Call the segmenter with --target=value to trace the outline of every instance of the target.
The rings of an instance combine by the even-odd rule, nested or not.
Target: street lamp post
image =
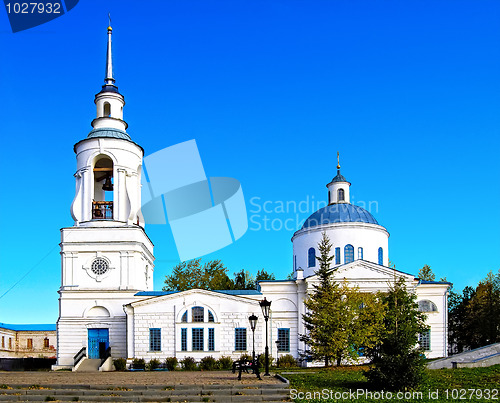
[[[253,363],[255,363],[255,333],[256,325],[258,318],[255,314],[252,314],[249,318],[249,320],[251,328],[253,335],[253,340],[252,359]]]
[[[266,324],[266,335],[265,356],[265,372],[264,376],[270,376],[269,371],[269,358],[268,337],[268,322],[271,303],[271,301],[267,301],[265,297],[264,296],[264,300],[263,300],[259,303],[261,307],[264,317]]]

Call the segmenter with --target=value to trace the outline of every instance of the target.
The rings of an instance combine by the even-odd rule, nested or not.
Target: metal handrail
[[[86,347],[82,347],[82,348],[74,357],[74,366],[76,366],[81,360],[87,356],[86,351]]]
[[[111,201],[93,201],[92,204],[92,219],[96,219],[111,220],[113,219],[113,202]]]

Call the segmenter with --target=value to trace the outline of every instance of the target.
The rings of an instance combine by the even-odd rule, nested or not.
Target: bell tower
[[[113,76],[111,38],[113,29],[108,26],[105,82],[100,92],[95,95],[96,117],[91,123],[93,128],[87,136],[75,144],[74,149],[77,164],[75,176],[76,184],[75,196],[71,206],[71,215],[74,221],[74,226],[61,229],[61,264],[60,311],[57,325],[58,339],[58,367],[73,366],[73,356],[85,348],[89,358],[93,358],[91,352],[91,334],[107,335],[105,339],[113,357],[126,357],[126,318],[122,306],[132,301],[138,291],[153,290],[154,246],[144,231],[144,221],[141,211],[141,176],[143,149],[133,141],[127,131],[128,125],[123,119],[124,97],[119,91]]]

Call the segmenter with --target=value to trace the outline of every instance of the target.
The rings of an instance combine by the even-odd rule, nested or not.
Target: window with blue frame
[[[278,352],[289,352],[290,350],[290,329],[288,328],[279,328],[278,331],[278,341],[277,346]]]
[[[419,334],[419,343],[421,347],[424,351],[429,351],[431,350],[430,337],[430,329],[426,330],[428,331]]]
[[[182,328],[181,331],[181,351],[187,351],[187,328]]]
[[[214,317],[211,311],[209,310],[207,310],[208,314],[208,322],[214,322]]]
[[[380,247],[378,249],[378,263],[379,265],[383,265],[383,249],[384,248]]]
[[[213,351],[215,350],[214,339],[214,328],[209,328],[208,331],[208,349],[209,351]]]
[[[204,320],[204,308],[202,307],[197,306],[192,308],[192,322],[203,322]]]
[[[187,311],[182,315],[181,322],[187,322]]]
[[[311,247],[308,251],[308,267],[314,267],[316,264],[315,265],[316,261],[315,249]]]
[[[345,246],[344,251],[344,263],[346,264],[354,261],[354,247],[350,244],[349,244]]]
[[[236,328],[235,331],[235,351],[246,351],[247,349],[247,329],[245,328]]]
[[[161,329],[159,328],[151,328],[149,329],[150,343],[150,351],[161,351]]]
[[[202,328],[193,328],[192,331],[192,351],[203,351],[204,349],[204,329]]]
[[[341,264],[341,258],[340,251],[340,247],[336,247],[335,250],[335,264]]]
[[[338,189],[338,201],[343,201],[345,200],[344,189]]]
[[[363,260],[363,249],[362,247],[358,247],[358,260]]]

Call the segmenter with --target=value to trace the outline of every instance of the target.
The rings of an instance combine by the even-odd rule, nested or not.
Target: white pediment
[[[199,289],[192,289],[165,295],[155,296],[142,299],[128,304],[136,310],[147,309],[145,310],[156,309],[165,305],[172,306],[176,305],[189,306],[195,305],[210,306],[218,306],[222,305],[230,307],[237,311],[239,306],[245,310],[250,306],[254,306],[260,310],[259,302],[253,299],[242,296],[225,294],[218,292]],[[162,311],[161,307],[158,311]]]
[[[395,279],[404,278],[408,286],[415,286],[417,283],[414,276],[394,269],[363,260],[356,260],[356,261],[340,266],[334,270],[333,278],[336,282],[345,280],[363,289],[377,289],[382,291],[388,289],[391,283],[394,283]],[[318,275],[307,277],[306,281],[311,285],[318,282]]]

